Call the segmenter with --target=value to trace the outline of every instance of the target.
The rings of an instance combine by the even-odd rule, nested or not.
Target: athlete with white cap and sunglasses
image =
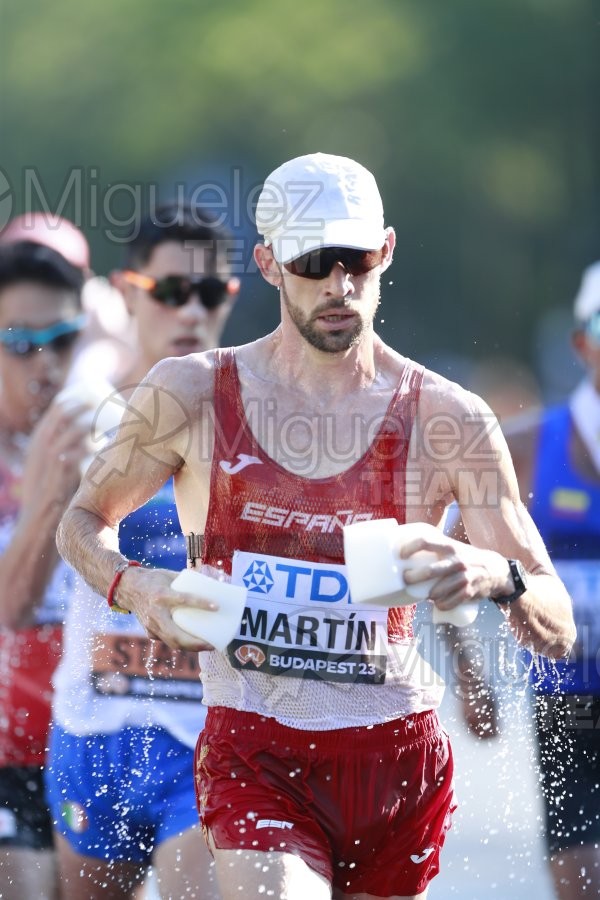
[[[413,608],[352,605],[344,565],[343,526],[386,517],[420,524],[420,535],[397,551],[407,558],[423,548],[434,553],[437,561],[408,569],[406,583],[436,579],[429,596],[442,609],[495,597],[520,641],[554,657],[566,654],[575,636],[569,598],[520,499],[505,444],[483,401],[386,346],[373,330],[382,276],[392,262],[396,234],[384,222],[381,198],[372,174],[350,158],[315,153],[287,161],[266,179],[255,215],[262,239],[253,254],[264,280],[280,291],[281,323],[273,333],[244,346],[165,361],[153,369],[133,400],[113,446],[115,467],[106,474],[98,459],[64,517],[59,534],[59,549],[95,589],[118,603],[170,646],[199,650],[208,716],[195,753],[199,809],[224,900],[245,895],[293,898],[423,898],[439,867],[439,856],[454,805],[452,753],[436,713],[443,688],[411,651]],[[117,522],[173,476],[182,530],[190,535],[190,565],[246,588],[246,606],[236,634],[223,652],[176,626],[171,613],[180,604],[218,614],[214,599],[172,589],[172,572],[130,566],[117,550]],[[439,527],[453,498],[461,504],[474,547],[451,540]],[[149,396],[155,390],[170,391],[189,415],[189,430],[178,429],[173,409],[156,413]],[[472,482],[485,478],[494,487],[473,501]],[[156,427],[163,436],[157,460]]]

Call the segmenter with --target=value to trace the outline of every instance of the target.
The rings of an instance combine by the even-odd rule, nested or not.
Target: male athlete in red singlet
[[[431,526],[401,551],[406,558],[423,548],[436,552],[437,562],[408,569],[407,582],[436,578],[430,597],[442,609],[495,597],[519,641],[554,658],[566,654],[575,636],[569,598],[520,499],[513,469],[497,424],[482,400],[388,348],[373,331],[382,274],[391,264],[396,235],[384,225],[382,202],[373,175],[348,158],[314,154],[287,162],[268,177],[257,205],[257,227],[264,240],[253,253],[263,277],[281,292],[281,323],[275,332],[249,345],[159,363],[138,390],[109,454],[97,458],[65,516],[59,534],[60,550],[96,590],[106,594],[124,560],[117,546],[117,523],[174,475],[179,516],[184,530],[201,536],[197,552],[205,571],[225,575],[247,589],[246,609],[236,636],[223,653],[191,637],[174,625],[171,610],[182,603],[213,610],[216,604],[171,590],[172,572],[127,567],[118,583],[117,604],[137,615],[149,634],[177,647],[200,650],[208,718],[196,751],[196,776],[199,806],[223,897],[330,898],[425,898],[454,807],[451,747],[436,715],[442,689],[410,646],[412,610],[353,606],[348,592],[342,549],[342,526],[363,519],[392,517]],[[471,545],[451,540],[438,528],[448,503],[460,503]]]

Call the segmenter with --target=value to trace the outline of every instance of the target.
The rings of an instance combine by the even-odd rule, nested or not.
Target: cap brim
[[[284,235],[273,238],[270,245],[277,261],[283,265],[299,257],[315,250],[327,247],[342,247],[365,250],[379,250],[386,240],[386,232],[380,223],[373,224],[360,220],[350,220],[346,219],[324,223],[321,227],[312,229],[308,226],[301,228],[288,230]]]

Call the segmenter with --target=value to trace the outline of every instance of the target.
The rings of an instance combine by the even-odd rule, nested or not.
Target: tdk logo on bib
[[[254,560],[243,575],[243,583],[249,591],[263,594],[267,594],[272,588],[274,581],[267,563],[259,560]]]
[[[312,564],[273,558],[270,565],[264,560],[254,559],[244,572],[241,578],[249,593],[267,595],[273,588],[279,600],[302,602],[331,603],[350,603],[348,583],[340,565],[334,567],[316,563]]]

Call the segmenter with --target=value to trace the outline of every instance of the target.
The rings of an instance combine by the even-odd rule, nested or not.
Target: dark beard
[[[314,348],[327,353],[337,353],[346,351],[357,344],[360,340],[367,327],[367,323],[358,318],[350,330],[346,327],[337,331],[319,331],[312,321],[305,318],[300,308],[292,303],[283,283],[280,287],[285,306],[292,320],[302,337]],[[345,310],[344,304],[332,305],[327,309],[334,313],[336,309]]]

